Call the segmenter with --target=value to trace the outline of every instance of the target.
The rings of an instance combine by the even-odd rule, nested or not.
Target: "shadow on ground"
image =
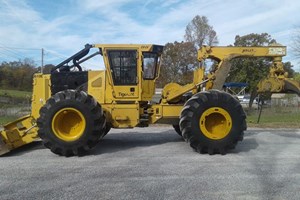
[[[125,132],[115,132],[109,133],[101,140],[99,142],[96,147],[89,151],[86,155],[96,155],[108,153],[112,153],[122,151],[138,147],[146,147],[160,145],[168,143],[176,143],[180,142],[184,145],[189,146],[175,131],[171,130],[159,132],[145,132],[143,133],[132,130],[132,132],[127,131]],[[249,151],[257,148],[258,144],[254,138],[247,137],[258,133],[257,132],[246,132],[243,142],[239,142],[235,149],[229,151],[228,153],[250,152]],[[38,149],[45,149],[41,141],[37,141],[19,148],[12,151],[0,157],[5,157],[16,156],[24,154]],[[284,135],[287,137],[300,137],[299,135]]]
[[[238,142],[238,143],[235,149],[229,151],[228,153],[234,153],[249,152],[250,150],[254,150],[258,148],[259,144],[257,143],[256,139],[252,138],[249,138],[245,137],[242,142]]]
[[[146,147],[164,144],[169,143],[181,142],[184,144],[182,145],[187,145],[182,138],[178,135],[177,135],[175,131],[167,131],[152,133],[147,132],[143,133],[139,132],[136,132],[132,131],[134,132],[114,133],[106,135],[101,141],[100,139],[100,141],[95,148],[90,151],[89,154],[95,155],[107,153],[112,153],[120,151],[124,151],[132,148],[141,147]]]

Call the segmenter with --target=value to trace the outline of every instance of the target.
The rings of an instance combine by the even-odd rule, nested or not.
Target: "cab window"
[[[108,53],[111,70],[113,79],[115,85],[136,85],[137,83],[137,52],[134,50],[109,50]]]
[[[152,53],[146,52],[148,53],[143,53],[143,79],[148,80],[153,80],[156,76],[157,71],[158,55],[156,53]]]

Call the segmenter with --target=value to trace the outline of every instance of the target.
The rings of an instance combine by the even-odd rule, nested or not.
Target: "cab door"
[[[134,100],[139,98],[139,86],[138,88],[139,83],[138,72],[139,74],[138,68],[139,64],[138,59],[138,51],[135,49],[127,49],[123,50],[113,49],[106,49],[106,52],[108,60],[110,75],[112,83],[113,89],[113,97],[117,99],[124,100]]]

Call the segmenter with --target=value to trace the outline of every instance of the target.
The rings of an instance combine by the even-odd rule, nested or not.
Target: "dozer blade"
[[[2,136],[2,132],[1,130],[0,141],[0,155],[2,155],[8,153],[10,151],[8,147],[4,142],[4,140]]]
[[[27,115],[14,121],[3,126],[4,130],[0,131],[0,155],[6,154],[7,153],[12,150],[34,141],[38,138],[37,133],[37,129],[35,120],[29,115]]]

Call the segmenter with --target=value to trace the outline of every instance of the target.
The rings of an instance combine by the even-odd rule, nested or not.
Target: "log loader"
[[[225,154],[236,146],[237,142],[243,140],[243,133],[246,128],[246,116],[238,100],[229,94],[220,90],[230,69],[230,60],[237,57],[269,57],[273,59],[273,64],[270,70],[269,76],[259,82],[258,87],[258,92],[292,92],[300,94],[299,83],[288,79],[282,65],[281,59],[286,53],[286,47],[282,46],[256,47],[215,47],[203,46],[197,51],[199,63],[210,57],[218,62],[218,66],[207,75],[203,66],[195,70],[192,83],[183,86],[176,83],[169,83],[163,88],[161,99],[157,104],[151,101],[155,91],[155,81],[159,77],[160,65],[160,59],[163,52],[163,46],[146,44],[136,45],[87,44],[85,48],[59,64],[53,68],[51,74],[38,73],[34,75],[31,114],[5,125],[0,133],[0,155],[36,140],[40,138],[46,148],[50,149],[53,153],[64,156],[82,155],[92,148],[108,133],[111,128],[124,128],[145,127],[156,123],[173,125],[174,129],[196,151],[200,153],[217,154]],[[82,63],[96,55],[102,55],[105,65],[105,70],[87,71],[82,70]],[[96,53],[88,56],[91,48],[97,49]]]

